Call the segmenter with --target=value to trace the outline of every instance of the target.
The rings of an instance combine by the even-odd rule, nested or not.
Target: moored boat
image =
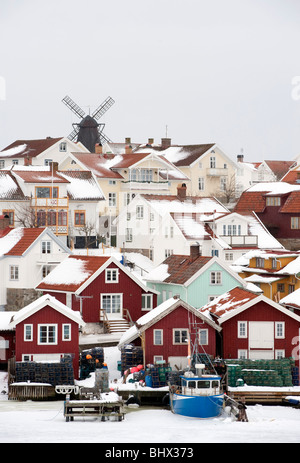
[[[198,364],[196,366],[196,374],[191,371],[187,371],[184,375],[180,377],[181,381],[181,386],[179,387],[170,386],[170,406],[173,413],[191,417],[204,418],[212,418],[220,415],[222,411],[224,402],[224,396],[221,385],[221,377],[217,375],[202,373],[205,366],[206,365]]]

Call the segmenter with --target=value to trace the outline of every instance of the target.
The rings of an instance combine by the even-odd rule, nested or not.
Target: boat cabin
[[[200,395],[205,396],[212,395],[216,395],[220,394],[220,383],[221,377],[214,375],[202,375],[201,377],[197,376],[190,377],[182,376],[181,379],[182,390],[182,394],[187,395]]]

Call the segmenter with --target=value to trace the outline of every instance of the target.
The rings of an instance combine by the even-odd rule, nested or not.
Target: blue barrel
[[[145,376],[145,383],[147,387],[152,387],[152,377],[150,375],[146,375],[148,376]]]

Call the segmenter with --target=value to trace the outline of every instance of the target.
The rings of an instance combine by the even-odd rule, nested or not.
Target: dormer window
[[[257,258],[256,259],[256,267],[259,268],[264,268],[265,261],[264,258],[259,257]]]
[[[281,198],[279,197],[267,197],[266,200],[266,205],[269,206],[280,206],[281,204]]]

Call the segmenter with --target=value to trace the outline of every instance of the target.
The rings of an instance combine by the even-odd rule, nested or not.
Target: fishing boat
[[[221,385],[221,377],[213,374],[203,374],[205,366],[204,364],[196,364],[195,366],[196,372],[187,371],[180,377],[181,383],[180,388],[171,384],[169,393],[170,397],[170,406],[173,413],[191,417],[202,418],[212,418],[220,415],[223,409],[224,400],[224,396]]]

